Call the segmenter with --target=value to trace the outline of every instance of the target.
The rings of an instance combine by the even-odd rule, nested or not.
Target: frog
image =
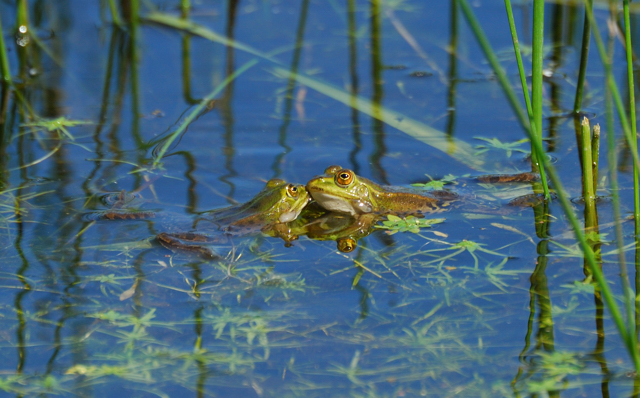
[[[297,185],[288,183],[281,179],[271,179],[257,195],[246,203],[200,213],[192,224],[200,231],[220,231],[226,236],[236,236],[247,235],[260,232],[270,236],[281,237],[287,245],[298,237],[292,234],[288,224],[296,219],[311,199],[304,185]],[[215,253],[206,246],[220,241],[221,237],[201,232],[187,231],[178,233],[164,232],[157,235],[156,240],[163,246],[171,250],[184,251],[193,251],[209,257],[216,257]]]
[[[401,188],[380,185],[368,179],[357,175],[351,170],[335,165],[327,168],[323,175],[314,177],[307,183],[306,188],[314,200],[321,206],[330,211],[354,215],[361,214],[423,214],[444,211],[453,200],[457,199],[457,195],[446,191],[432,192],[428,194]]]

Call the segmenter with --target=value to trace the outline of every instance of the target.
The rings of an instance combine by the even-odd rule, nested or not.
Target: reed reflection
[[[372,173],[375,178],[385,184],[389,184],[387,179],[386,172],[382,165],[382,159],[386,154],[386,149],[383,116],[381,109],[384,93],[384,89],[382,53],[382,9],[381,0],[370,0],[370,33],[371,75],[373,92],[372,95],[372,121],[374,141],[374,151],[370,156],[370,160],[372,167]]]
[[[224,93],[219,102],[219,108],[223,126],[224,126],[224,140],[223,155],[225,159],[225,167],[227,173],[219,177],[219,180],[229,186],[227,201],[232,204],[236,188],[233,180],[238,174],[234,167],[235,148],[234,139],[234,119],[232,107],[234,80],[232,80],[225,89]],[[227,15],[226,36],[233,43],[235,32],[235,25],[237,14],[237,8],[239,4],[239,0],[230,0],[228,3]],[[231,45],[226,45],[226,76],[231,76],[234,71],[234,47]]]
[[[458,61],[458,26],[459,8],[457,0],[451,0],[450,23],[451,30],[449,46],[449,62],[448,85],[447,104],[448,114],[447,123],[445,131],[449,137],[452,137],[455,130],[456,102],[456,89],[458,81],[458,69],[457,65]]]
[[[361,135],[359,117],[359,111],[356,105],[359,93],[359,82],[357,64],[357,39],[356,34],[357,30],[356,21],[356,0],[348,0],[347,18],[348,24],[349,56],[349,63],[350,85],[349,89],[351,96],[350,108],[351,110],[351,120],[353,135],[353,149],[350,151],[349,158],[352,168],[356,174],[360,173],[360,168],[358,160],[358,155],[362,148]]]
[[[309,0],[303,0],[300,10],[300,15],[298,19],[298,25],[295,38],[295,45],[290,68],[290,75],[283,95],[285,100],[284,109],[282,119],[282,124],[279,130],[278,139],[278,144],[284,149],[274,159],[272,169],[274,173],[274,177],[280,177],[282,173],[281,166],[286,155],[291,152],[292,148],[286,143],[287,135],[287,131],[291,121],[291,114],[293,107],[294,95],[294,91],[296,84],[295,78],[298,72],[300,59],[304,45],[304,35],[308,13]]]

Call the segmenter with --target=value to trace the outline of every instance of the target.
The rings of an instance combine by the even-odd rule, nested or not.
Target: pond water
[[[638,395],[633,363],[591,280],[564,213],[556,200],[533,208],[508,206],[509,199],[533,193],[531,183],[480,184],[472,176],[531,171],[525,135],[456,1],[289,1],[265,0],[193,1],[189,10],[181,10],[179,1],[147,1],[139,6],[140,24],[128,26],[129,2],[113,2],[123,25],[114,24],[108,1],[35,1],[0,4],[1,19],[15,90],[2,90],[0,210],[2,271],[0,298],[1,345],[0,388],[2,397],[46,395],[96,397],[134,396],[319,397],[506,396],[605,397]],[[250,201],[273,177],[302,185],[336,163],[380,184],[403,186],[456,175],[456,183],[445,186],[461,196],[448,209],[425,217],[446,219],[430,228],[389,234],[378,219],[359,229],[342,215],[330,220],[338,229],[289,241],[259,233],[239,237],[217,233],[214,258],[164,248],[154,239],[160,232],[188,232],[202,212]],[[582,218],[580,166],[572,117],[584,8],[560,3],[546,4],[545,148],[559,171],[578,217]],[[475,1],[472,6],[517,91],[521,93],[503,2]],[[600,168],[602,201],[598,204],[604,272],[619,298],[621,294],[608,176],[604,145]],[[605,108],[602,65],[595,50],[591,52],[583,110],[604,127]],[[631,158],[618,133],[619,176],[623,217],[633,208]],[[525,50],[531,39],[531,4],[515,5],[516,24]],[[134,208],[152,215],[148,218],[108,220],[104,211]],[[615,74],[624,82],[625,63],[621,43],[615,40]],[[114,204],[122,190],[136,195],[133,204]],[[492,146],[484,138],[512,144],[509,151]],[[623,223],[625,238],[631,243],[633,223]],[[604,34],[606,9],[595,10]],[[637,270],[632,247],[627,257],[630,270]],[[337,236],[351,238],[348,249],[336,242]],[[15,32],[27,20],[27,33]]]

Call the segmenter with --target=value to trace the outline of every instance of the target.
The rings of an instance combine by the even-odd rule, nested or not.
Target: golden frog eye
[[[350,185],[353,181],[354,177],[354,173],[352,171],[345,169],[338,171],[335,175],[335,182],[340,186],[346,186]]]
[[[293,198],[297,198],[299,194],[299,190],[298,187],[292,184],[288,184],[287,189],[287,194],[288,196]]]
[[[342,238],[337,240],[337,249],[341,252],[345,253],[349,253],[353,251],[357,246],[357,242],[353,239],[349,238]]]

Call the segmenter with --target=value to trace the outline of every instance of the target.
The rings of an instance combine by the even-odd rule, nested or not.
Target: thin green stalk
[[[589,49],[590,45],[591,27],[590,19],[585,14],[583,29],[581,53],[579,72],[576,89],[576,92],[574,104],[574,112],[576,113],[580,112],[582,105],[584,82],[585,81]],[[593,5],[593,0],[589,0],[590,4]]]
[[[594,190],[594,194],[597,196],[598,177],[599,167],[600,137],[600,125],[596,124],[593,128],[592,141],[591,140],[592,163],[593,185]]]
[[[118,26],[121,27],[122,25],[122,21],[119,14],[117,7],[115,3],[115,0],[109,0],[109,6],[112,18],[113,23]]]
[[[632,140],[629,145],[632,145],[631,150],[637,152],[638,146],[636,130],[635,97],[635,93],[633,71],[633,59],[630,27],[629,8],[629,0],[623,0],[623,7],[625,31],[625,37],[628,83],[630,122],[633,134],[631,134]],[[637,237],[640,233],[640,200],[639,171],[637,166],[634,162],[634,210],[635,232]]]
[[[3,81],[11,85],[12,85],[12,81],[10,69],[9,62],[5,45],[4,39],[4,35],[0,34],[0,64]],[[0,22],[0,32],[4,32]]]
[[[583,162],[582,161],[583,171],[583,197],[585,204],[585,227],[593,227],[595,224],[595,197],[593,185],[592,162],[592,148],[590,126],[589,121],[585,116],[581,124],[582,132],[581,137],[582,139],[580,144]]]
[[[189,12],[191,7],[190,0],[181,0],[181,9],[182,15],[183,17],[187,15]]]
[[[158,153],[153,163],[154,168],[158,165],[167,151],[171,146],[175,139],[178,138],[210,102],[212,100],[230,83],[244,72],[258,63],[257,59],[253,59],[237,69],[234,73],[230,75],[222,82],[195,107],[175,131],[168,136]]]
[[[515,54],[518,67],[522,90],[528,115],[532,130],[535,130],[534,126],[535,122],[533,118],[533,112],[525,73],[521,55],[517,33],[510,0],[505,0],[505,6],[507,13]]]
[[[609,169],[611,193],[613,209],[613,216],[614,220],[621,220],[621,216],[619,200],[619,189],[616,165],[617,163],[617,152],[614,132],[613,109],[610,86],[605,86],[605,97],[607,128],[607,149]],[[624,249],[624,240],[621,222],[616,222],[614,226],[618,250],[618,261],[622,269],[626,269],[626,263]],[[630,334],[637,344],[637,336],[629,324]],[[611,42],[611,48],[613,48],[613,39]],[[623,339],[626,344],[627,339]],[[636,365],[636,372],[638,370]]]
[[[130,0],[131,14],[131,20],[129,21],[131,25],[132,29],[136,29],[139,23],[139,0]]]
[[[26,27],[27,26],[28,18],[28,14],[27,1],[25,0],[18,0],[18,5],[16,17],[17,19],[17,25]]]
[[[463,12],[481,47],[493,69],[496,76],[503,89],[508,100],[531,142],[535,140],[534,132],[535,124],[531,125],[520,104],[504,72],[481,27],[469,5],[467,0],[460,0],[460,4]],[[545,198],[550,199],[547,181],[544,168],[542,166],[539,170],[544,191]],[[542,144],[540,139],[539,145],[532,146],[532,153],[534,152],[533,148],[542,148]],[[538,159],[545,157],[543,151],[538,154]]]
[[[532,135],[531,140],[538,140],[541,144],[542,140],[542,101],[543,69],[543,55],[544,33],[544,0],[533,0],[533,32],[532,55],[532,103],[533,117],[535,124],[535,129],[532,128]],[[545,154],[532,151],[532,163],[535,169],[539,169],[539,158]]]

